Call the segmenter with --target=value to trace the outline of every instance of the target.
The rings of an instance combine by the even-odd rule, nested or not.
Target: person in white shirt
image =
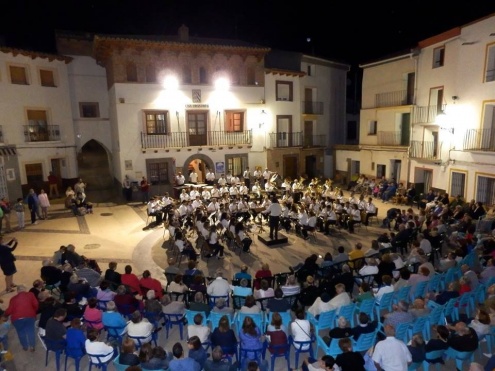
[[[251,176],[249,168],[250,167],[246,167],[245,171],[243,173],[243,178],[244,184],[248,187],[246,188],[250,188],[250,176]]]
[[[239,193],[239,191],[236,185],[233,184],[229,189],[229,193],[231,197],[236,197]]]
[[[347,305],[351,303],[351,299],[349,295],[345,290],[345,285],[341,283],[335,285],[336,292],[336,296],[333,297],[329,302],[331,309],[337,309],[337,315],[339,314],[340,308],[341,307],[345,305]]]
[[[192,324],[188,324],[187,328],[188,334],[188,338],[191,338],[192,336],[196,336],[200,339],[201,343],[206,343],[209,341],[210,335],[210,329],[209,327],[202,324],[203,323],[203,319],[204,317],[202,313],[197,313],[194,317],[193,319],[194,323]]]
[[[367,226],[369,223],[369,217],[373,215],[376,215],[376,210],[377,212],[376,206],[374,205],[372,197],[369,197],[368,202],[366,205],[365,209],[366,213],[365,219],[363,223],[363,224]]]
[[[313,304],[308,308],[307,312],[311,314],[315,317],[319,316],[321,313],[335,309],[330,303],[330,297],[328,293],[324,292],[321,296],[316,299]]]
[[[229,282],[225,279],[223,277],[223,271],[219,269],[219,270],[216,271],[216,277],[207,287],[207,294],[211,296],[227,296],[230,294],[231,288]]]
[[[193,202],[196,198],[196,196],[201,196],[200,192],[198,192],[200,191],[194,188],[193,187],[189,193],[191,202],[192,200]]]
[[[221,174],[221,177],[219,178],[217,182],[219,187],[222,187],[226,185],[227,184],[227,180],[226,179],[225,174]]]
[[[394,287],[392,283],[392,277],[389,275],[383,275],[382,277],[382,281],[383,285],[380,287],[375,295],[375,301],[377,305],[379,305],[382,297],[386,294],[392,292],[394,292]]]
[[[404,342],[395,338],[395,328],[391,325],[385,325],[384,328],[386,339],[378,342],[375,346],[372,358],[377,368],[388,371],[408,371],[408,366],[412,361],[412,355]]]
[[[255,181],[259,183],[261,181],[262,177],[262,175],[261,168],[256,168],[254,172],[253,171],[253,176],[255,179]]]
[[[304,308],[298,308],[295,313],[296,317],[294,321],[290,325],[290,330],[292,337],[295,342],[306,342],[312,340],[312,328],[310,323],[305,317],[305,313]],[[309,344],[301,345],[294,343],[294,347],[297,347],[297,349],[305,350],[309,349]]]
[[[426,238],[425,237],[423,233],[419,233],[417,237],[418,241],[420,242],[420,246],[419,247],[424,251],[426,255],[430,254],[432,251],[432,247],[430,241]]]
[[[206,184],[211,185],[211,186],[214,185],[215,179],[215,173],[209,169],[208,168],[205,176]]]
[[[265,184],[265,186],[268,181],[269,181],[271,177],[271,173],[268,169],[267,167],[264,172],[262,174],[263,179]]]
[[[98,341],[99,334],[98,329],[90,328],[87,333],[87,339],[85,342],[85,350],[88,355],[99,355],[99,357],[91,357],[92,362],[98,364],[100,360],[102,362],[106,362],[115,357],[119,352],[111,346],[102,341]]]
[[[205,188],[203,190],[202,188],[201,194],[201,198],[204,200],[202,201],[208,202],[210,200],[211,196],[211,194],[209,190]]]
[[[180,172],[179,171],[175,178],[176,184],[178,186],[183,186],[185,182],[185,178],[183,174]]]
[[[274,239],[274,236],[276,241],[278,238],[278,228],[280,221],[280,217],[282,213],[282,208],[278,201],[278,200],[275,196],[272,198],[272,202],[265,211],[261,212],[264,214],[269,216],[270,235],[270,239]]]
[[[194,169],[190,172],[189,177],[190,183],[195,184],[197,184],[198,180],[198,175]]]
[[[238,187],[238,191],[240,195],[247,195],[249,191],[249,189],[245,183],[243,182],[240,183],[242,184]]]
[[[193,210],[195,210],[199,208],[201,209],[203,206],[203,202],[201,200],[199,195],[197,195],[195,199],[192,203]]]
[[[213,199],[213,198],[217,199],[221,197],[221,193],[217,185],[214,185],[210,193],[211,194],[211,198],[209,199]]]
[[[186,199],[186,201],[190,200],[190,196],[189,193],[188,193],[186,188],[184,188],[184,190],[183,188],[179,197],[181,201],[185,201]]]
[[[228,185],[230,187],[232,184],[232,177],[233,177],[231,173],[232,172],[228,172],[226,176],[226,185]]]
[[[147,319],[142,317],[141,312],[137,310],[131,314],[131,321],[129,321],[126,330],[128,336],[137,337],[142,337],[142,339],[139,339],[143,344],[152,341],[152,335],[154,328],[153,324],[150,323]],[[133,339],[136,345],[140,344],[137,339]]]

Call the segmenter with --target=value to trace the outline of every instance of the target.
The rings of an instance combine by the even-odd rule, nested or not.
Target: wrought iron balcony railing
[[[176,148],[200,146],[220,146],[225,145],[229,146],[247,144],[252,144],[252,130],[246,130],[242,131],[208,131],[204,133],[177,132],[164,134],[149,134],[142,132],[141,135],[141,143],[142,149]]]
[[[375,95],[375,107],[384,107],[399,106],[408,105],[412,104],[412,98],[407,94],[407,90],[402,90],[400,91],[395,91],[389,92],[379,93]]]
[[[495,128],[487,128],[483,129],[470,129],[466,131],[463,143],[464,150],[481,151],[487,151],[491,152],[495,151]]]
[[[379,145],[390,146],[409,146],[409,141],[407,137],[403,137],[402,132],[400,131],[378,131],[377,136],[377,144]]]
[[[270,145],[272,148],[293,147],[302,146],[303,142],[303,132],[278,132],[269,134],[270,138]]]
[[[420,141],[411,141],[410,154],[410,158],[424,159],[428,159],[432,160],[437,159],[437,149],[436,149],[433,141],[424,142]]]
[[[303,138],[303,143],[304,147],[325,147],[326,145],[326,135],[304,135]]]
[[[24,125],[23,128],[24,132],[25,142],[37,142],[52,141],[56,141],[60,140],[60,125]]]
[[[309,114],[322,115],[323,113],[323,102],[307,101],[302,101],[301,103],[301,107],[303,114]]]
[[[437,116],[445,110],[446,105],[440,105],[442,106],[435,105],[430,106],[417,106],[413,107],[411,120],[412,124],[418,124],[433,123],[437,120]]]

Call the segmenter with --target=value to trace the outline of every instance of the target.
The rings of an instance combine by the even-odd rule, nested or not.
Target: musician
[[[262,189],[260,185],[259,181],[255,181],[255,183],[252,188],[252,193],[257,195],[259,200],[261,200],[261,191]]]
[[[229,215],[226,211],[222,212],[219,221],[221,226],[226,230],[228,230],[229,229],[230,219]]]
[[[206,188],[202,188],[201,193],[201,198],[202,198],[204,202],[209,202],[211,195],[210,191]]]
[[[259,201],[257,201],[253,198],[252,197],[248,203],[249,207],[249,212],[252,216],[253,218],[254,221],[258,215],[258,209],[260,208]]]
[[[365,211],[367,206],[367,203],[364,198],[365,198],[364,194],[361,194],[360,198],[359,196],[359,201],[357,205],[358,205],[358,209],[362,211]]]
[[[285,178],[281,185],[281,187],[283,190],[287,192],[287,191],[290,192],[292,187],[291,186],[291,181],[290,177],[286,177],[288,178]]]
[[[232,184],[232,175],[230,171],[229,171],[226,176],[226,184],[230,187]]]
[[[281,224],[288,234],[291,229],[292,223],[291,224],[290,211],[290,207],[292,206],[292,202],[289,207],[289,205],[286,201],[282,201],[281,203],[282,209],[281,220]]]
[[[303,231],[302,233],[303,227],[304,227],[308,225],[308,219],[309,217],[307,212],[304,206],[301,205],[299,208],[298,217],[298,219],[295,226],[296,232],[296,234],[300,235],[304,237],[308,236],[306,231],[306,236],[304,236]]]
[[[259,183],[261,182],[262,176],[261,168],[260,167],[256,167],[255,171],[253,172],[253,176],[256,182],[257,181]]]
[[[275,192],[275,188],[271,181],[270,180],[270,179],[265,182],[265,190],[267,193],[271,193]]]
[[[210,200],[214,198],[219,199],[221,197],[221,193],[217,185],[215,184],[210,192],[211,197]]]
[[[376,215],[376,211],[377,211],[375,204],[373,203],[373,199],[374,198],[370,197],[368,198],[368,202],[365,208],[366,214],[364,222],[364,226],[365,224],[367,226],[369,222],[369,217],[372,215]]]
[[[233,175],[232,178],[232,185],[234,185],[238,186],[241,182],[241,181],[238,175]]]
[[[222,173],[217,183],[219,188],[223,187],[224,186],[227,184],[227,180],[226,179],[225,174]]]
[[[238,207],[237,203],[237,199],[233,199],[230,203],[229,208],[229,212],[231,216],[233,216],[237,217]]]
[[[244,196],[248,195],[249,189],[245,182],[241,182],[241,184],[238,189],[239,195]]]
[[[224,257],[224,247],[219,242],[219,238],[216,225],[211,225],[209,231],[209,235],[207,241],[209,246],[213,251],[213,253],[209,256],[207,257],[211,257],[216,256],[218,260],[219,259],[223,259]]]
[[[313,231],[316,229],[317,219],[316,215],[313,211],[309,211],[308,216],[307,224],[302,226],[302,230],[301,231],[303,236],[305,240],[309,239],[308,231]]]
[[[217,220],[216,217],[217,212],[220,210],[220,205],[216,198],[212,198],[210,203],[209,203],[207,207],[207,211],[210,215],[214,222]]]
[[[189,192],[190,198],[189,200],[194,201],[198,195],[200,196],[201,194],[199,190],[194,187],[191,187],[191,191]]]
[[[250,176],[251,176],[250,172],[249,167],[246,167],[246,168],[243,174],[243,179],[244,183],[249,190],[250,187]]]
[[[241,198],[238,203],[237,206],[238,210],[237,217],[241,217],[242,216],[244,222],[248,221],[249,220],[251,215],[249,213],[249,206],[248,202],[245,198]]]
[[[229,186],[230,185],[226,184],[220,188],[220,192],[223,198],[224,196],[225,198],[225,195],[229,196],[230,194],[229,190]]]
[[[176,186],[183,186],[185,183],[185,178],[183,174],[179,171],[176,176],[175,179]]]
[[[155,216],[156,220],[156,225],[161,225],[163,221],[163,216],[162,207],[163,207],[158,196],[154,196],[147,204],[148,215]]]
[[[189,210],[188,205],[189,201],[187,200],[183,200],[181,203],[181,204],[178,209],[179,215],[181,220],[183,220],[187,215],[188,217]]]
[[[289,189],[289,191],[286,191],[282,199],[286,204],[289,209],[292,205],[294,201],[293,200],[292,194]]]
[[[229,189],[229,192],[231,199],[235,198],[239,195],[239,191],[236,185],[234,184],[233,183]]]
[[[195,211],[204,207],[203,202],[200,198],[200,195],[197,195],[195,199],[192,203],[193,210]]]
[[[354,225],[361,222],[361,213],[356,204],[354,204],[348,209],[349,218],[347,222],[347,226],[349,230],[349,233],[354,233]]]
[[[248,253],[250,253],[250,247],[252,243],[252,239],[247,235],[245,231],[244,224],[241,222],[237,222],[235,226],[235,233],[234,235],[236,239],[237,243],[243,246],[243,252]]]
[[[267,167],[264,172],[263,171],[262,175],[264,182],[264,186],[269,181],[271,177],[271,173],[268,169]]]
[[[196,169],[192,169],[189,175],[189,179],[191,184],[197,184],[198,182],[198,175],[195,170]]]
[[[282,213],[282,208],[278,201],[277,197],[273,196],[270,204],[266,210],[262,212],[264,215],[268,215],[269,217],[270,235],[270,239],[278,240],[278,228],[280,220],[280,217]]]
[[[205,179],[206,184],[213,186],[215,182],[215,173],[211,170],[208,167],[206,172]]]
[[[185,235],[180,229],[176,229],[175,234],[175,244],[181,254],[188,255],[189,259],[194,261],[196,260],[198,255],[194,249],[191,244],[187,239]]]
[[[187,188],[183,188],[182,190],[179,198],[181,202],[185,201],[189,201],[190,200],[190,196],[188,192],[187,193]]]

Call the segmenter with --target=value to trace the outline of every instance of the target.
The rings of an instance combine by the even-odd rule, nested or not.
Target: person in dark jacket
[[[16,259],[12,252],[17,248],[18,242],[16,238],[11,239],[8,243],[5,243],[2,235],[0,235],[0,268],[5,276],[6,290],[7,292],[11,292],[15,291],[16,286],[13,282],[13,276],[17,271],[15,263]]]
[[[335,360],[336,364],[340,367],[341,371],[363,371],[366,369],[364,368],[365,362],[363,356],[358,352],[352,351],[352,343],[350,338],[347,337],[339,339],[339,346],[342,351],[342,353],[338,355]]]
[[[116,290],[117,288],[121,283],[121,277],[120,273],[116,271],[117,267],[117,263],[115,262],[110,262],[109,264],[109,268],[105,271],[104,280],[109,282],[111,285],[112,290]]]
[[[460,352],[467,352],[474,351],[478,348],[479,344],[479,340],[477,334],[475,330],[469,327],[463,322],[458,322],[453,326],[448,324],[447,327],[451,332],[448,340],[448,344],[450,348],[449,351],[454,350]]]
[[[134,366],[140,365],[140,361],[138,356],[134,353],[136,349],[135,350],[135,345],[133,340],[129,338],[126,338],[123,340],[121,352],[119,356],[118,362],[123,365]]]

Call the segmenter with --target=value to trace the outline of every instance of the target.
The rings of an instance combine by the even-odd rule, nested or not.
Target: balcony
[[[433,160],[437,159],[437,149],[436,149],[433,141],[426,142],[418,141],[411,141],[410,154],[410,158],[422,159]]]
[[[24,132],[25,142],[37,142],[56,141],[60,140],[60,125],[24,125],[23,128]]]
[[[408,105],[412,104],[412,97],[407,94],[407,90],[400,90],[402,91],[397,91],[381,93],[375,95],[375,108],[382,107],[388,107]]]
[[[205,146],[220,146],[224,145],[229,146],[248,144],[252,144],[252,130],[246,130],[244,131],[235,131],[230,132],[222,131],[208,131],[205,133],[193,134],[185,132],[179,132],[164,134],[147,134],[143,132],[141,134],[141,143],[142,149],[180,148],[186,147]]]
[[[435,105],[430,106],[417,106],[413,107],[411,121],[412,124],[423,124],[432,123],[436,122],[437,117],[446,107],[446,105],[440,105],[442,106]]]
[[[303,132],[279,132],[277,133],[269,133],[270,139],[270,146],[273,148],[296,147],[301,147],[303,143]]]
[[[302,101],[301,104],[301,109],[303,114],[307,114],[322,115],[323,113],[323,102],[306,101]]]
[[[495,152],[495,128],[487,128],[485,129],[473,129],[467,130],[464,139],[463,146],[464,150],[473,151],[480,151]]]
[[[387,146],[409,146],[409,141],[407,137],[402,138],[404,137],[403,136],[401,131],[378,131],[377,134],[377,143],[378,145]]]
[[[303,137],[303,141],[304,147],[325,147],[326,145],[326,135],[304,135]]]

